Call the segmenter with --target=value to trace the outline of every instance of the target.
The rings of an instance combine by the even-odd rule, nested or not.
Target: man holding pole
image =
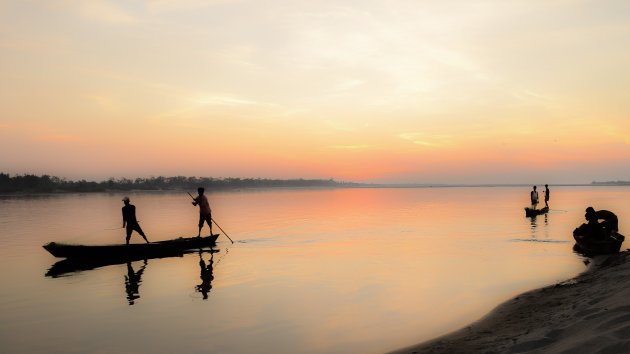
[[[212,234],[212,222],[211,211],[209,203],[207,198],[204,194],[205,190],[203,187],[198,187],[198,197],[194,198],[192,204],[195,206],[199,205],[199,210],[200,214],[199,219],[199,225],[198,223],[199,230],[198,237],[200,237],[201,231],[205,221],[207,223],[210,229],[210,236],[214,235]]]

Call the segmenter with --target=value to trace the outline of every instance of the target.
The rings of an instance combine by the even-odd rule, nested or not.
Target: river
[[[529,187],[510,187],[294,189],[245,190],[208,193],[214,218],[235,242],[221,235],[213,253],[207,250],[178,257],[147,260],[51,275],[50,268],[58,261],[40,246],[51,241],[88,244],[124,243],[121,215],[123,193],[62,194],[0,197],[0,342],[4,352],[13,353],[380,353],[427,340],[465,326],[518,293],[568,279],[585,270],[585,258],[573,252],[572,230],[584,221],[584,210],[588,205],[618,213],[621,233],[630,226],[629,187],[552,187],[549,214],[526,219],[523,208],[528,205]],[[197,235],[198,212],[184,192],[137,192],[128,194],[150,241]],[[131,242],[143,241],[136,234]],[[202,272],[200,260],[207,266]]]

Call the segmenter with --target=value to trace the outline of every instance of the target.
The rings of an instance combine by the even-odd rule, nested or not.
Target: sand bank
[[[451,334],[417,345],[393,352],[397,354],[428,353],[630,353],[630,250],[611,256],[599,256],[593,259],[587,271],[573,279],[555,285],[525,293],[505,302],[479,321]]]

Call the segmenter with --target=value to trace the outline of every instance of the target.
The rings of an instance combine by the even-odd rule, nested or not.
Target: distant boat
[[[54,256],[77,260],[91,261],[107,259],[124,261],[148,258],[166,257],[181,254],[187,250],[214,246],[219,234],[213,234],[212,236],[202,237],[177,238],[177,239],[147,243],[135,244],[89,245],[76,245],[52,242],[42,246]]]
[[[625,239],[625,237],[617,232],[614,232],[612,235],[601,238],[587,233],[586,230],[587,228],[583,226],[575,229],[573,233],[577,248],[584,253],[588,255],[607,254],[615,253],[619,252],[621,245]]]
[[[528,207],[525,207],[525,211],[526,217],[530,217],[547,213],[549,211],[549,207],[544,207],[540,209],[536,209]]]

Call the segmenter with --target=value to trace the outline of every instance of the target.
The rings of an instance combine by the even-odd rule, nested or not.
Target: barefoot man
[[[202,187],[198,187],[198,195],[192,203],[195,206],[199,205],[199,210],[200,214],[199,219],[199,225],[198,223],[199,230],[198,237],[200,237],[201,231],[205,221],[207,223],[210,229],[210,236],[212,236],[212,224],[211,211],[209,203],[207,198],[204,194],[205,189]]]
[[[149,242],[147,239],[136,218],[135,207],[134,205],[130,204],[130,199],[126,196],[122,199],[125,205],[122,207],[123,227],[124,229],[126,226],[126,244],[129,244],[130,238],[133,231],[138,232],[144,239],[148,244]]]

